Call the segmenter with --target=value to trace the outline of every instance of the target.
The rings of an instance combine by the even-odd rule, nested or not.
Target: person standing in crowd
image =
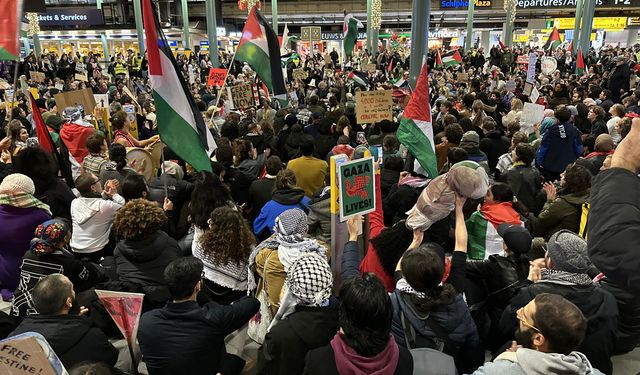
[[[582,153],[583,149],[581,141],[580,132],[570,123],[571,113],[566,107],[562,106],[555,110],[554,115],[558,121],[549,127],[542,137],[536,160],[536,165],[541,169],[541,173],[547,182],[551,182],[559,179],[561,174],[569,164],[573,163]]]
[[[207,375],[219,373],[227,375],[240,374],[245,362],[238,357],[226,352],[224,340],[226,336],[245,325],[259,309],[259,303],[255,298],[246,296],[230,305],[220,305],[214,302],[205,303],[201,308],[196,301],[197,297],[202,288],[202,275],[204,268],[202,261],[193,257],[183,257],[175,260],[168,265],[164,271],[164,276],[173,300],[164,307],[147,312],[140,318],[138,338],[142,355],[150,375],[167,375],[179,373],[198,375]]]
[[[315,192],[323,186],[325,176],[328,172],[328,165],[325,161],[313,157],[314,147],[314,142],[311,136],[306,135],[302,139],[300,146],[301,156],[288,162],[287,169],[291,170],[295,173],[297,185],[304,190],[306,197],[312,197]]]

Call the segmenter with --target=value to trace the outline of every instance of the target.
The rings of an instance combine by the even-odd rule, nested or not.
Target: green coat
[[[582,204],[588,201],[591,192],[587,190],[579,193],[560,195],[552,202],[546,202],[538,217],[532,219],[533,228],[534,232],[534,236],[548,238],[554,233],[560,230],[566,229],[578,234],[580,220],[582,211]]]

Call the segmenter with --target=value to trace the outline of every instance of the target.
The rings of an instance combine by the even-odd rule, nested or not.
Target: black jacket
[[[263,178],[252,182],[250,187],[249,192],[252,214],[252,219],[258,216],[262,208],[267,202],[271,200],[274,186],[275,186],[275,178]]]
[[[247,323],[251,317],[259,311],[259,303],[254,297],[244,297],[229,305],[221,305],[211,302],[200,308],[196,302],[169,303],[163,308],[150,311],[142,315],[139,326],[138,339],[143,357],[150,375],[176,374],[205,375],[215,374],[220,371],[222,360],[226,353],[224,343],[225,337]]]
[[[392,187],[398,183],[400,172],[395,170],[387,169],[383,168],[380,170],[381,190],[383,199],[387,197],[392,189]]]
[[[610,281],[640,298],[640,258],[637,254],[637,250],[640,246],[640,192],[640,179],[633,173],[627,170],[619,168],[612,168],[601,172],[595,178],[592,186],[590,200],[591,204],[588,220],[588,248],[590,258],[596,267],[605,274]]]
[[[497,130],[493,130],[488,133],[480,142],[479,149],[486,154],[488,161],[490,172],[493,173],[495,172],[497,163],[500,156],[508,152],[509,152],[510,142],[508,138],[504,136]]]
[[[70,207],[71,203],[76,197],[72,191],[63,181],[56,179],[55,183],[50,188],[43,191],[36,191],[35,196],[44,203],[50,206],[53,217],[62,217],[71,220]]]
[[[339,302],[332,298],[329,307],[313,307],[299,306],[293,314],[281,321],[266,335],[264,344],[259,353],[258,362],[258,374],[281,375],[286,374],[297,375],[302,373],[305,365],[304,360],[308,351],[327,345],[338,331],[338,312]]]
[[[157,306],[162,306],[171,296],[164,280],[164,271],[167,265],[177,258],[180,251],[177,242],[162,231],[157,232],[139,240],[123,240],[118,242],[114,251],[114,255],[119,283],[123,285],[123,291],[145,293],[146,307]]]
[[[518,165],[508,170],[502,177],[502,181],[508,184],[511,188],[518,201],[520,202],[532,212],[537,215],[542,207],[536,198],[541,188],[541,177],[539,171],[533,167],[522,165]]]
[[[621,95],[620,89],[625,92],[629,91],[630,87],[630,79],[631,71],[629,65],[626,63],[615,67],[612,71],[609,77],[609,85],[608,87],[611,92],[611,100],[615,103],[619,103]]]
[[[618,309],[615,300],[611,294],[602,288],[592,284],[583,286],[563,282],[541,281],[521,289],[513,298],[509,306],[505,310],[500,321],[501,331],[510,340],[519,324],[516,315],[516,311],[527,304],[539,294],[544,293],[551,293],[560,295],[576,305],[582,312],[587,320],[587,330],[584,340],[577,350],[584,353],[594,367],[608,375],[612,374],[612,363],[610,359],[614,352],[617,330]]]
[[[65,367],[70,368],[83,361],[102,362],[112,368],[118,359],[118,352],[109,342],[104,334],[100,329],[91,326],[91,321],[87,317],[75,315],[33,315],[24,318],[21,324],[8,336],[12,336],[27,332],[35,332],[44,336]]]
[[[467,260],[466,269],[467,283],[473,283],[482,286],[490,297],[487,301],[492,307],[503,309],[508,305],[511,299],[521,286],[519,277],[517,271],[518,264],[516,259],[512,256],[507,257],[498,255],[491,255],[487,260]]]

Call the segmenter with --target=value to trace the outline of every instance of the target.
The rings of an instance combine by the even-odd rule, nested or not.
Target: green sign
[[[360,159],[338,165],[340,216],[341,222],[353,216],[365,214],[375,210],[375,183],[373,158]]]

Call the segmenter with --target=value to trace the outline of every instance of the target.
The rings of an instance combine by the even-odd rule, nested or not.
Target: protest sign
[[[296,68],[298,69],[293,69],[293,78],[303,80],[307,78],[308,76],[307,72],[302,68]]]
[[[92,113],[96,105],[92,90],[87,88],[82,90],[69,91],[56,94],[54,97],[57,107],[61,110],[69,106],[75,106],[82,105],[85,114],[89,114]]]
[[[541,70],[543,74],[547,75],[551,75],[557,68],[557,61],[555,58],[546,56],[541,58]]]
[[[514,92],[516,88],[516,82],[513,80],[508,80],[506,83],[505,87],[508,92]]]
[[[392,120],[392,108],[393,104],[392,95],[392,90],[380,90],[376,91],[358,91],[356,94],[356,115],[358,124],[373,123],[383,120]]]
[[[88,81],[88,78],[86,74],[84,74],[76,73],[74,77],[76,81],[81,81],[85,82]]]
[[[360,159],[338,165],[338,179],[339,191],[340,213],[340,220],[344,221],[353,216],[365,214],[375,210],[374,166],[372,157]]]
[[[366,71],[368,72],[375,73],[377,69],[377,67],[375,63],[368,63],[370,64],[366,64]]]
[[[210,68],[209,74],[208,77],[208,86],[214,86],[221,87],[223,86],[227,76],[227,70],[223,68]]]
[[[468,82],[469,80],[469,74],[467,73],[457,73],[457,80],[460,82]]]
[[[535,86],[530,82],[525,82],[525,84],[523,90],[523,94],[527,96],[530,96],[533,88]]]
[[[536,66],[538,57],[537,53],[533,52],[529,55],[528,69],[527,72],[527,77],[526,81],[531,82],[535,81]]]
[[[252,86],[248,84],[242,84],[240,85],[232,86],[227,88],[229,96],[232,100],[233,104],[233,108],[240,109],[244,109],[250,107],[254,105],[254,97],[253,93]]]
[[[28,92],[35,98],[33,99],[37,99],[41,96],[40,95],[38,88],[32,87],[31,86],[28,90]]]
[[[532,91],[531,92],[530,99],[532,103],[535,103],[538,99],[540,95],[539,92],[536,87],[533,87]]]
[[[126,104],[122,106],[122,109],[127,113],[127,117],[131,125],[130,124],[129,132],[134,138],[138,139],[139,135],[138,128],[136,112],[136,109],[134,105],[130,104]]]
[[[325,69],[324,71],[325,77],[334,77],[335,73],[334,69]]]
[[[42,335],[34,332],[28,332],[0,341],[0,373],[12,375],[25,375],[29,374],[48,375],[63,375],[68,373],[53,350]]]
[[[526,102],[525,101],[522,113],[520,118],[521,130],[527,132],[527,134],[533,133],[533,124],[539,124],[543,120],[544,116],[544,112],[545,106],[532,103]]]
[[[517,64],[528,64],[529,62],[529,56],[527,55],[518,55],[516,61]]]
[[[94,99],[98,108],[109,108],[109,95],[107,94],[94,94]]]
[[[61,82],[59,82],[54,85],[54,86],[57,90],[62,91],[64,87],[64,84]]]
[[[29,73],[31,81],[32,80],[38,83],[42,83],[45,81],[46,77],[44,73],[35,71],[30,71]]]

